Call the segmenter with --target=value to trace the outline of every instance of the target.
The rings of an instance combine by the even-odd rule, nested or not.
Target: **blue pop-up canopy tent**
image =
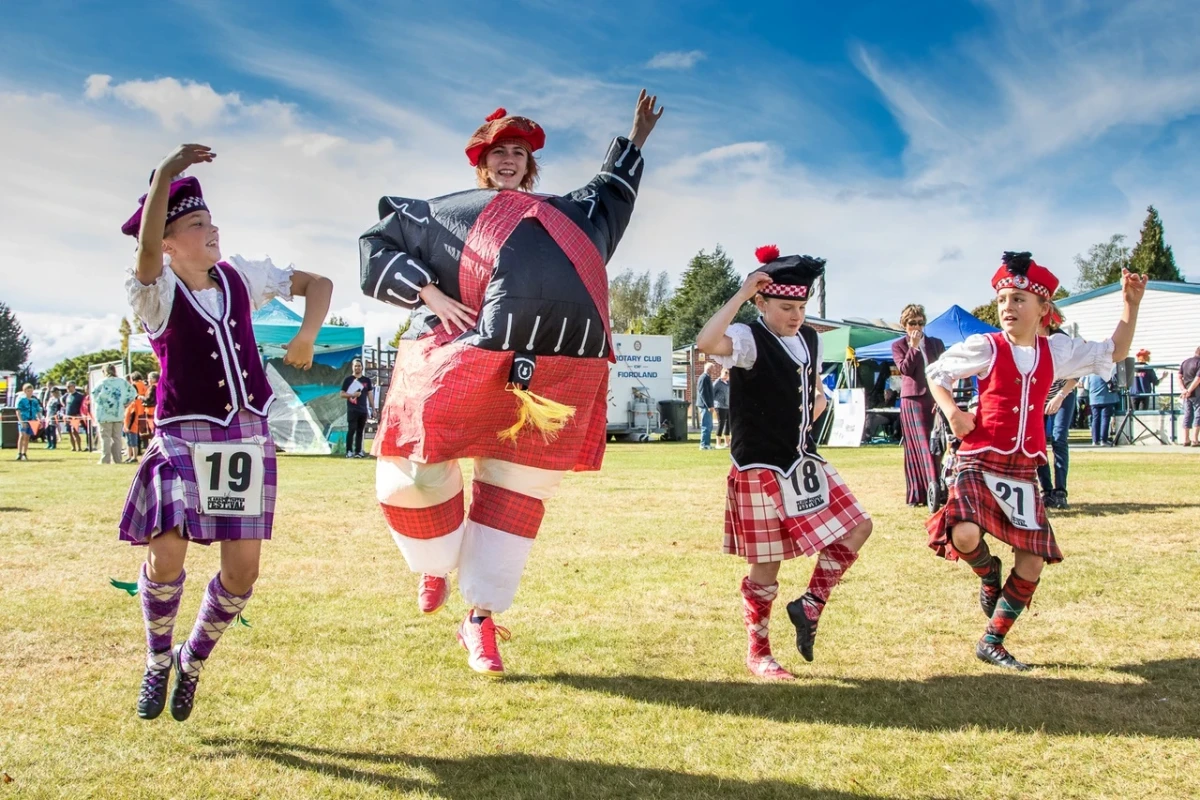
[[[321,326],[315,341],[313,363],[311,370],[299,370],[284,363],[285,345],[299,332],[303,318],[276,298],[252,314],[253,330],[262,355],[267,375],[276,396],[269,413],[269,422],[273,438],[284,449],[290,452],[328,454],[331,450],[330,442],[342,442],[346,425],[346,404],[340,395],[342,380],[351,373],[351,360],[361,357],[365,338],[364,328],[328,325]]]
[[[972,334],[996,332],[998,329],[980,320],[958,305],[952,305],[949,309],[936,318],[928,322],[925,329],[926,336],[941,339],[949,347],[962,341]],[[855,355],[858,360],[874,359],[880,361],[892,361],[892,344],[904,337],[900,336],[881,342],[856,349]]]

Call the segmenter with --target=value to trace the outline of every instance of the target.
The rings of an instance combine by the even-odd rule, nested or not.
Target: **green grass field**
[[[940,561],[926,548],[922,514],[903,505],[902,454],[896,447],[827,452],[875,518],[875,534],[823,617],[815,664],[804,664],[791,644],[786,614],[775,615],[775,651],[801,678],[790,686],[758,683],[746,673],[737,583],[746,570],[737,559],[719,554],[727,456],[690,445],[614,445],[600,474],[569,475],[549,510],[516,604],[501,620],[514,634],[503,650],[510,678],[495,683],[471,674],[453,634],[463,601],[427,619],[415,609],[415,586],[374,504],[372,462],[283,457],[276,528],[244,626],[229,629],[203,676],[196,711],[188,722],[138,720],[134,713],[144,642],[138,601],[108,586],[109,577],[133,581],[144,551],[116,542],[115,525],[133,467],[97,467],[90,456],[33,449],[30,462],[0,465],[0,797],[229,798],[283,797],[590,798],[1192,798],[1200,794],[1200,454],[1128,450],[1073,453],[1071,508],[1052,517],[1068,560],[1047,570],[1034,603],[1008,638],[1015,655],[1041,666],[1025,675],[997,671],[974,660],[972,647],[985,622],[976,604],[977,581],[966,567]],[[218,569],[216,548],[193,547],[177,639],[189,629],[205,582]],[[812,564],[795,561],[782,569],[782,595],[802,593]]]

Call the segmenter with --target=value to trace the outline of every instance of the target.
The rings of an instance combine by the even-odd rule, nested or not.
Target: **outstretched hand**
[[[1132,305],[1138,305],[1144,296],[1149,276],[1136,273],[1131,273],[1128,269],[1123,269],[1121,283],[1124,300]]]
[[[159,172],[169,180],[173,180],[189,167],[195,164],[212,162],[216,155],[209,146],[198,144],[181,144],[163,159],[158,168]]]
[[[660,108],[655,112],[655,105],[657,101],[657,96],[648,96],[646,90],[642,88],[636,105],[633,124],[629,138],[640,150],[643,146],[646,140],[665,111],[665,106]]]

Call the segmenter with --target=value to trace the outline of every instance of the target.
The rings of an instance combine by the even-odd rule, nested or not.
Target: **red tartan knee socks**
[[[1000,645],[1022,611],[1030,604],[1038,582],[1025,580],[1018,575],[1014,569],[1010,573],[982,640],[989,644]]]
[[[793,677],[776,662],[772,654],[769,639],[769,622],[772,605],[778,595],[779,583],[775,583],[765,586],[752,582],[747,575],[741,583],[741,591],[743,598],[743,620],[748,636],[747,666],[755,676],[771,679],[789,679]]]
[[[800,599],[804,607],[805,615],[814,622],[818,620],[832,591],[841,581],[845,573],[858,558],[858,554],[843,544],[834,542],[820,552],[807,591]]]

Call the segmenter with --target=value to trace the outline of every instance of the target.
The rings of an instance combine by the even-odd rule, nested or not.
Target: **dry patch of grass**
[[[133,468],[94,466],[90,457],[34,450],[29,464],[0,462],[0,773],[0,797],[385,797],[1060,798],[1195,797],[1200,791],[1200,457],[1132,451],[1072,453],[1071,510],[1052,517],[1068,560],[1047,570],[1034,604],[1009,637],[1014,653],[1042,666],[1024,676],[998,672],[974,661],[972,647],[983,626],[969,569],[937,560],[926,548],[922,514],[903,506],[902,454],[895,447],[831,452],[832,459],[875,517],[876,534],[828,608],[811,666],[794,653],[783,614],[776,619],[776,651],[803,679],[785,687],[757,683],[745,675],[737,584],[745,565],[719,553],[726,458],[692,445],[614,446],[600,474],[570,475],[550,508],[515,608],[502,619],[515,635],[504,651],[511,679],[488,683],[469,672],[452,633],[463,602],[429,619],[415,610],[415,576],[407,572],[373,503],[373,466],[368,462],[284,457],[275,541],[267,546],[262,578],[246,614],[254,627],[228,631],[203,679],[196,713],[188,723],[140,721],[133,714],[143,645],[139,603],[106,585],[110,577],[133,580],[142,552],[116,542],[114,526]],[[178,634],[189,628],[204,583],[217,568],[216,549],[194,547]],[[802,593],[811,565],[793,561],[780,576],[785,597]]]

